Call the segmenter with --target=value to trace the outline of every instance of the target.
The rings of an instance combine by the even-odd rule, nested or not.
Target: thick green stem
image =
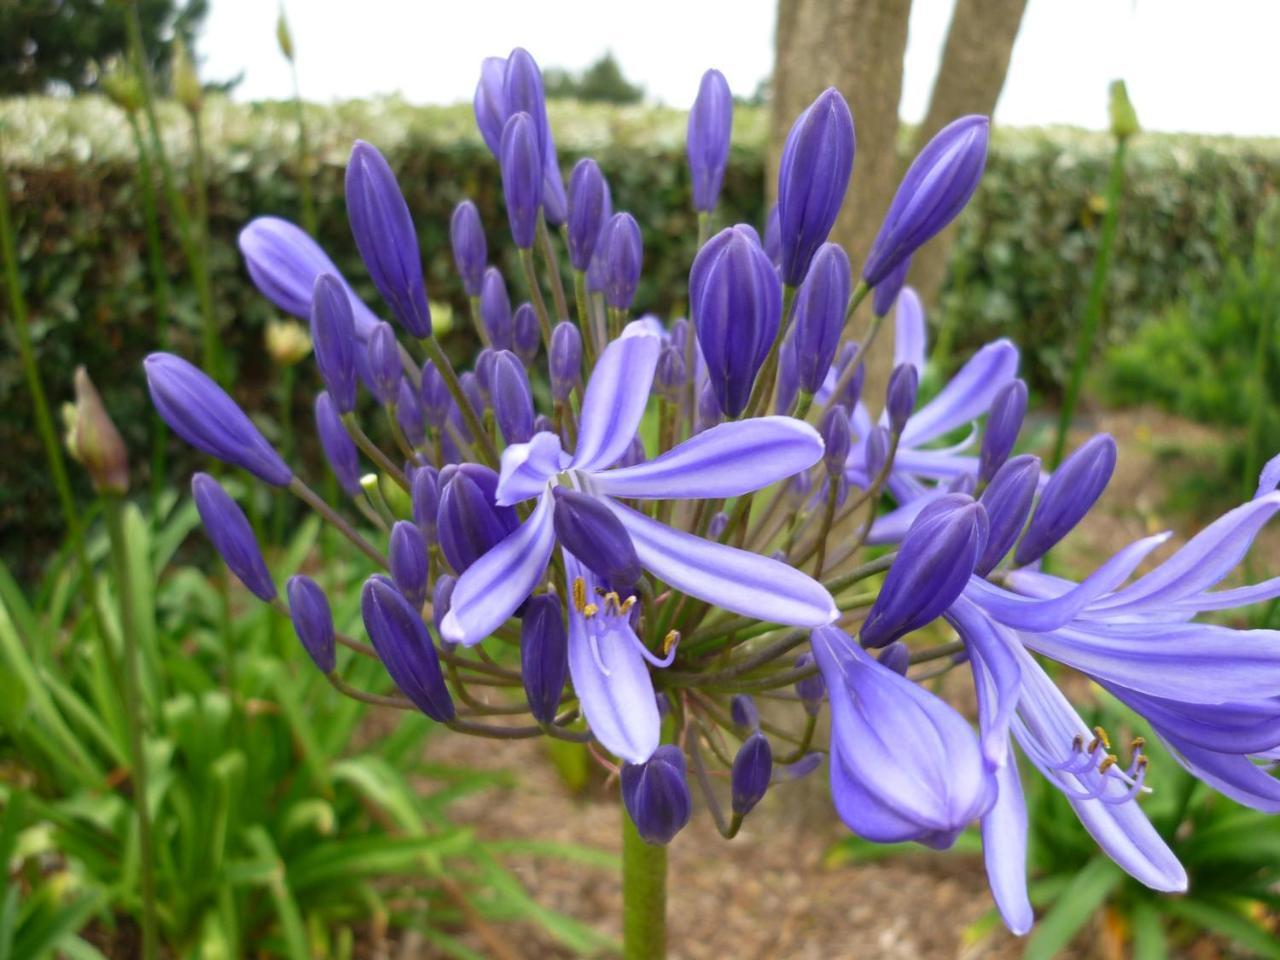
[[[666,892],[667,850],[665,846],[649,844],[641,838],[629,814],[622,808],[623,834],[623,894],[624,960],[663,960],[666,955]]]
[[[157,955],[157,922],[153,850],[150,815],[147,803],[147,765],[140,712],[142,708],[140,673],[132,582],[129,574],[121,499],[115,496],[107,496],[104,501],[111,551],[119,598],[123,645],[122,677],[124,685],[124,702],[131,758],[131,776],[137,820],[140,851],[140,879],[142,902],[142,956],[147,960],[153,960]]]

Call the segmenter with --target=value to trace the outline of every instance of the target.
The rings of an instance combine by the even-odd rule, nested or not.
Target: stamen
[[[1098,767],[1098,771],[1100,774],[1104,774],[1118,763],[1118,757],[1114,754],[1107,754],[1107,755]]]
[[[579,576],[574,579],[572,587],[573,602],[574,608],[579,614],[583,614],[586,604],[586,584],[584,578]]]
[[[680,642],[681,636],[680,631],[672,629],[665,635],[662,646],[663,656],[669,655],[675,646]],[[634,597],[629,599],[634,601]]]
[[[635,604],[637,599],[634,595],[629,597],[624,601],[622,602],[619,608],[619,614],[624,615],[628,613]]]
[[[1095,726],[1093,731],[1100,742],[1107,750],[1111,750],[1111,743],[1108,734],[1102,726]]]
[[[580,611],[585,618],[590,618],[596,615],[600,611],[597,605],[593,603],[586,603]]]

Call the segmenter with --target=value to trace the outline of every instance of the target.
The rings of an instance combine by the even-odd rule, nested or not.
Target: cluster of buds
[[[179,357],[157,353],[145,361],[151,396],[164,421],[190,444],[304,500],[380,569],[363,583],[361,610],[369,643],[337,632],[323,588],[295,575],[282,602],[243,514],[213,478],[198,474],[192,487],[208,534],[232,571],[256,595],[290,617],[311,660],[343,694],[418,711],[465,734],[506,738],[548,736],[590,744],[593,756],[618,775],[623,803],[644,840],[666,844],[691,817],[690,770],[720,831],[731,837],[772,785],[827,766],[836,813],[862,837],[946,847],[973,820],[981,821],[994,894],[1009,927],[1021,933],[1032,921],[1025,885],[1025,820],[1012,741],[1068,796],[1093,835],[1124,868],[1157,889],[1179,889],[1186,876],[1137,808],[1147,766],[1099,762],[1077,745],[1088,731],[1033,657],[1032,650],[1082,670],[1149,718],[1188,765],[1230,792],[1277,804],[1276,791],[1221,758],[1230,725],[1280,713],[1280,640],[1250,640],[1250,669],[1232,673],[1227,637],[1186,621],[1223,603],[1206,589],[1226,575],[1280,500],[1267,489],[1148,576],[1121,588],[1159,538],[1138,541],[1079,584],[1040,574],[1035,565],[1094,506],[1115,466],[1116,444],[1104,434],[1083,445],[1049,478],[1033,455],[1012,456],[1028,402],[1011,343],[990,343],[924,403],[926,325],[920,299],[904,284],[913,253],[962,211],[984,171],[988,120],[965,116],[943,129],[911,163],[859,274],[829,237],[854,170],[854,118],[842,95],[829,88],[794,123],[782,154],[777,203],[761,233],[749,223],[710,230],[728,157],[733,103],[722,75],[706,73],[689,118],[688,159],[701,240],[689,273],[688,318],[632,317],[645,254],[641,226],[615,202],[600,166],[586,157],[563,180],[536,62],[520,49],[484,62],[474,102],[479,130],[498,163],[526,301],[513,308],[476,206],[460,202],[449,225],[452,253],[483,350],[459,373],[435,337],[415,224],[389,164],[372,144],[356,143],[346,173],[346,198],[353,239],[395,326],[361,301],[316,242],[291,223],[266,216],[247,225],[239,242],[252,280],[275,307],[309,322],[317,371],[316,430],[349,511],[317,497],[214,381]],[[972,671],[980,711],[977,730],[918,681],[964,664]],[[891,314],[896,358],[885,396],[864,398],[864,356]],[[382,662],[399,695],[355,691],[345,679],[338,645]],[[1232,763],[1276,747],[1280,735],[1230,747]],[[941,619],[959,639],[940,643],[926,627]],[[1246,603],[1280,591],[1270,582],[1234,598]],[[829,704],[830,749],[814,734]],[[1214,690],[1192,677],[1213,662]],[[714,780],[728,778],[728,815]],[[854,314],[869,299],[872,317],[860,325]]]

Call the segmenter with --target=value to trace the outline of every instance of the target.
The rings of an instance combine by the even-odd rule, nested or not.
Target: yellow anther
[[[1138,769],[1143,769],[1149,764],[1149,757],[1145,754],[1141,754],[1136,759],[1136,765]]]
[[[1073,750],[1080,753],[1083,749],[1084,743],[1083,737],[1078,734],[1073,737],[1072,744]]]
[[[1106,773],[1110,768],[1118,763],[1118,758],[1113,754],[1108,754],[1098,767],[1098,773]]]
[[[635,604],[637,598],[634,596],[629,596],[626,600],[622,602],[619,608],[619,613],[624,615],[628,613]]]
[[[1143,749],[1145,746],[1145,739],[1140,736],[1133,738],[1131,745],[1131,751],[1137,751]]]
[[[673,630],[668,631],[664,638],[662,648],[664,656],[670,653],[673,648],[679,643],[681,636],[679,630]]]
[[[575,578],[572,586],[572,590],[574,609],[580,614],[584,613],[587,593],[585,580],[580,576]]]
[[[603,595],[604,599],[603,605],[606,614],[613,612],[620,612],[620,600],[619,595],[615,592],[611,591]]]
[[[1108,735],[1102,726],[1096,726],[1093,731],[1098,739],[1105,748],[1109,750],[1111,749],[1111,743]]]
[[[585,618],[590,618],[597,614],[599,610],[598,606],[593,603],[586,603],[580,611]]]

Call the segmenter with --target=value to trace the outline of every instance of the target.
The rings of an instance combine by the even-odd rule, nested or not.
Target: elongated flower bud
[[[536,312],[529,302],[524,302],[517,307],[513,315],[513,323],[512,350],[526,367],[531,367],[537,357],[541,343],[541,333]]]
[[[722,422],[724,418],[714,384],[708,380],[703,383],[699,393],[695,421],[695,432],[700,433]]]
[[[694,210],[708,214],[716,207],[728,159],[732,125],[733,99],[727,82],[719,70],[709,69],[702,77],[697,95],[689,116],[687,134],[687,154],[691,177]]]
[[[823,462],[829,477],[843,476],[852,440],[849,416],[843,407],[831,406],[826,409],[819,425],[819,431],[824,443]]]
[[[420,401],[426,420],[435,428],[443,427],[453,406],[454,402],[443,377],[437,369],[432,361],[428,360],[423,363],[421,375]]]
[[[848,411],[853,411],[859,402],[866,375],[866,367],[862,360],[860,346],[854,342],[848,342],[841,347],[837,358],[836,367],[837,380],[842,380],[849,364],[856,364],[855,370],[842,391],[830,399],[829,403],[843,405]]]
[[[1027,530],[1015,552],[1014,564],[1023,567],[1039,558],[1070,532],[1092,507],[1104,490],[1115,468],[1117,453],[1115,441],[1109,434],[1097,434],[1078,448],[1055,470],[1040,495],[1040,499]]]
[[[513,352],[502,350],[495,353],[491,375],[491,389],[495,419],[505,442],[509,445],[528,441],[533,434],[534,406],[529,381],[523,365]]]
[[[630,307],[640,278],[643,256],[643,251],[640,227],[631,214],[623,212],[614,215],[607,223],[599,242],[604,260],[604,291],[607,304],[617,309],[626,309]]]
[[[984,507],[963,494],[949,494],[930,504],[921,511],[904,538],[896,558],[860,632],[863,646],[881,647],[937,618],[963,591],[985,547],[988,533],[988,523]]]
[[[614,512],[600,500],[593,496],[559,486],[552,488],[555,502],[554,527],[560,544],[616,591],[627,591],[638,582],[643,572],[632,541]]]
[[[425,466],[418,469],[414,474],[411,486],[411,514],[428,546],[436,543],[438,538],[439,476],[435,468]]]
[[[543,171],[543,155],[533,120],[526,112],[512,114],[504,126],[499,157],[509,223],[515,245],[522,249],[531,249],[535,238],[538,210],[542,201]]]
[[[624,763],[620,777],[621,791],[624,804],[640,836],[651,845],[666,845],[688,822],[691,815],[691,798],[688,785],[685,759],[679,748],[673,745],[662,745],[656,750],[650,759],[641,764]]]
[[[957,119],[939,132],[923,149],[912,163],[898,189],[863,267],[863,280],[873,288],[885,279],[907,258],[950,223],[966,205],[978,185],[985,167],[989,129],[989,118],[974,115]]]
[[[488,256],[487,245],[478,209],[469,199],[458,204],[452,215],[450,223],[450,237],[454,261],[468,297],[479,296]]]
[[[583,158],[574,167],[570,175],[568,197],[567,237],[570,262],[576,271],[585,271],[589,267],[604,225],[608,193],[608,189],[599,167],[593,159]]]
[[[511,51],[505,63],[502,92],[505,108],[509,116],[519,112],[525,112],[530,116],[539,149],[539,156],[545,156],[549,133],[544,87],[540,68],[527,50],[517,47]]]
[[[751,231],[741,225],[723,230],[701,248],[692,266],[689,285],[690,304],[700,346],[721,412],[732,418],[743,414],[756,377],[775,340],[781,320],[781,288],[775,270]]]
[[[381,153],[368,143],[358,140],[353,148],[347,168],[345,181],[348,216],[356,244],[378,290],[406,331],[421,339],[432,335],[431,318],[422,271],[418,241],[410,212],[389,165]]]
[[[391,575],[396,587],[414,606],[420,608],[426,600],[428,572],[428,555],[425,541],[418,526],[407,521],[397,521],[390,533],[388,558]]]
[[[633,466],[645,462],[647,458],[647,454],[642,439],[637,435],[632,438],[626,450],[617,462],[617,467]]]
[[[542,209],[547,225],[552,228],[558,228],[566,222],[568,200],[552,133],[548,127],[547,138],[543,160]]]
[[[880,664],[900,675],[905,677],[910,665],[910,648],[903,641],[895,641],[880,650],[877,659]]]
[[[576,325],[568,321],[562,321],[552,330],[549,361],[549,368],[552,396],[555,401],[564,402],[581,377],[582,350],[581,335]]]
[[[810,394],[817,392],[822,385],[832,364],[839,343],[851,292],[851,269],[847,254],[838,244],[827,243],[820,246],[813,257],[808,271],[797,292],[793,311],[795,328],[797,367],[800,386]]]
[[[988,541],[975,569],[978,575],[985,576],[998,564],[1013,546],[1027,521],[1039,482],[1041,465],[1039,457],[1023,455],[1008,461],[998,470],[981,496],[980,501],[987,513],[989,524]]]
[[[441,644],[444,649],[451,650],[456,646],[443,638],[441,631],[441,625],[451,606],[452,595],[457,582],[456,578],[449,574],[443,574],[437,578],[432,597],[433,615],[433,626],[441,638]]]
[[[240,408],[212,379],[187,361],[169,353],[152,353],[143,361],[152,403],[165,423],[188,444],[226,463],[240,467],[267,483],[277,486],[287,486],[293,478],[293,473]]]
[[[326,461],[342,489],[350,496],[359,498],[362,494],[358,452],[354,442],[341,421],[341,415],[327,392],[322,391],[315,399],[314,412],[317,433]]]
[[[874,315],[878,317],[885,317],[893,307],[904,286],[912,258],[906,257],[874,288],[872,295],[872,307]]]
[[[567,637],[560,600],[553,595],[543,594],[531,598],[528,602],[522,620],[520,644],[521,660],[521,676],[531,715],[540,723],[550,723],[554,721],[568,672]]]
[[[491,348],[484,348],[476,356],[474,376],[483,400],[484,407],[488,408],[492,407],[492,381],[493,365],[498,352]]]
[[[891,374],[886,395],[886,408],[891,432],[896,435],[901,435],[904,428],[914,409],[918,388],[918,374],[914,364],[904,363],[894,368]]]
[[[766,220],[762,242],[763,248],[770,261],[776,265],[780,264],[781,250],[780,226],[777,203],[770,207]]]
[[[388,323],[380,322],[374,329],[368,340],[367,349],[367,359],[370,372],[370,387],[379,403],[385,406],[392,404],[398,399],[402,370],[399,346],[393,329]]]
[[[286,586],[291,622],[300,642],[319,670],[325,674],[332,673],[336,664],[334,626],[330,606],[324,591],[311,579],[303,575],[295,575],[288,580]]]
[[[681,394],[687,382],[684,359],[679,349],[668,344],[661,350],[655,372],[654,388],[660,395],[671,402],[678,402]]]
[[[438,722],[447,723],[455,717],[455,708],[445,683],[430,632],[418,613],[385,576],[375,575],[365,582],[361,596],[361,609],[365,628],[380,659],[401,692],[425,714]]]
[[[397,423],[411,447],[420,447],[425,442],[425,420],[418,396],[407,380],[402,379],[399,387],[395,413]]]
[[[490,153],[496,158],[499,154],[502,130],[508,116],[503,88],[505,78],[506,58],[489,57],[482,60],[481,73],[473,99],[473,107],[477,126]]]
[[[772,774],[772,751],[769,740],[757,729],[745,740],[735,756],[731,773],[731,807],[735,815],[744,816],[762,799],[768,788]]]
[[[779,415],[788,415],[796,401],[800,390],[799,371],[799,362],[796,334],[793,330],[790,334],[786,335],[780,348],[778,358],[778,373],[775,394],[775,413]]]
[[[205,473],[196,473],[192,480],[192,493],[206,534],[233,574],[257,597],[268,603],[276,597],[277,591],[251,527],[242,510],[215,479]]]
[[[853,168],[855,149],[854,122],[847,103],[835,88],[828,88],[797,118],[785,142],[779,165],[778,196],[779,226],[782,277],[787,285],[796,286],[803,280],[815,251],[826,239],[842,205]]]
[[[84,367],[76,367],[74,378],[76,400],[70,436],[70,451],[87,472],[96,492],[120,496],[127,493],[129,485],[128,454],[122,438]]]
[[[353,317],[349,299],[341,281],[332,274],[320,274],[315,283],[311,304],[310,327],[317,367],[335,404],[341,413],[347,413],[354,409],[357,389],[355,359],[356,343]]]
[[[883,470],[888,460],[891,444],[891,440],[888,428],[882,425],[873,427],[867,438],[865,449],[865,466],[868,482],[873,481]]]
[[[809,715],[816,716],[820,710],[822,703],[826,696],[826,685],[821,673],[816,673],[796,682],[795,691]],[[810,653],[804,653],[797,657],[794,663],[794,668],[798,670],[808,667],[814,663],[814,656]]]
[[[759,728],[760,721],[759,712],[753,698],[748,694],[738,694],[733,696],[730,703],[730,714],[735,726],[742,730],[753,731]]]
[[[495,267],[490,267],[484,271],[480,295],[480,314],[490,341],[497,349],[510,349],[511,345],[513,320],[507,289],[501,272]]]
[[[1028,394],[1026,384],[1020,379],[1015,379],[1004,386],[998,391],[992,401],[983,436],[980,452],[978,478],[984,482],[989,482],[1008,457],[1016,443],[1026,413]]]
[[[440,547],[451,567],[459,575],[481,556],[517,528],[518,518],[513,508],[495,506],[498,477],[491,469],[475,464],[464,464],[456,467],[448,468],[441,472],[438,520]]]

